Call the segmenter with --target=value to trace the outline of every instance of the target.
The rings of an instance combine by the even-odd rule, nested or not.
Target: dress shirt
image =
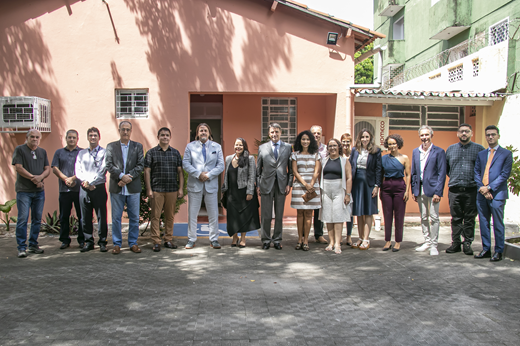
[[[496,155],[496,152],[499,147],[498,143],[495,147],[488,147],[487,152],[487,156],[489,160],[489,156],[492,148],[493,150],[494,148],[494,152]]]
[[[106,184],[106,166],[105,159],[106,153],[105,149],[98,145],[95,149],[91,150],[90,148],[84,149],[79,152],[76,160],[75,169],[76,177],[81,181],[87,181],[91,185]]]
[[[429,148],[425,151],[423,150],[422,145],[419,146],[420,158],[421,181],[422,183],[423,178],[423,174],[425,165],[430,154],[431,150],[433,146],[431,142]]]
[[[447,168],[447,174],[450,179],[448,186],[451,187],[477,187],[476,183],[474,179],[474,169],[475,163],[478,153],[485,148],[481,145],[470,141],[470,142],[464,145],[460,142],[452,145],[446,150]]]
[[[121,146],[123,161],[124,165],[123,170],[120,174],[119,177],[120,180],[125,174],[126,170],[126,166],[128,154],[129,146],[130,141],[126,144],[122,144],[124,143],[120,142]],[[130,193],[128,190],[127,185],[123,186],[121,191],[119,194],[128,196],[131,195],[140,194],[138,193]],[[131,177],[134,178],[136,177]]]
[[[319,147],[318,152],[322,159],[326,158],[328,155],[327,146],[322,143],[319,143]]]
[[[146,168],[150,168],[151,170],[150,174],[152,191],[159,192],[175,192],[179,190],[178,183],[178,177],[177,168],[182,166],[182,158],[179,152],[170,146],[165,151],[158,145],[147,152],[145,157],[144,166]]]
[[[368,150],[364,149],[359,150],[359,154],[357,160],[357,168],[364,169],[366,169],[368,160],[369,153]]]
[[[56,150],[50,167],[57,167],[65,176],[70,177],[75,176],[75,167],[76,159],[81,148],[77,147],[70,151],[67,147]],[[71,187],[67,186],[60,178],[59,181],[59,192],[79,192],[80,184],[77,183],[75,186]]]

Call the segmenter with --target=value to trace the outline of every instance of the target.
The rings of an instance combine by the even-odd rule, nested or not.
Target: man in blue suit
[[[430,249],[430,255],[438,255],[437,247],[440,222],[439,215],[439,206],[445,185],[446,175],[446,157],[443,149],[432,144],[433,130],[430,126],[424,125],[419,128],[419,134],[422,144],[417,148],[413,150],[412,163],[411,187],[414,201],[418,202],[419,208],[421,215],[421,224],[425,242],[415,250],[421,252]]]
[[[185,247],[187,249],[192,249],[195,245],[197,238],[197,219],[203,197],[204,199],[209,221],[209,236],[211,248],[220,249],[221,247],[218,241],[219,232],[218,225],[218,176],[224,171],[224,160],[222,150],[220,145],[212,141],[211,131],[209,126],[203,122],[197,126],[195,140],[187,145],[184,155],[182,163],[184,170],[189,174],[187,186],[188,193],[189,207],[188,242]]]
[[[507,182],[511,173],[513,160],[512,152],[499,146],[498,141],[500,137],[498,127],[491,125],[485,128],[485,133],[489,148],[480,152],[477,157],[475,165],[475,178],[479,191],[477,198],[477,205],[483,249],[480,253],[474,256],[476,259],[489,258],[493,262],[502,260],[502,256],[504,249],[504,241],[505,229],[503,220],[505,203],[508,198],[508,186]],[[495,241],[495,246],[493,255],[491,257],[491,244],[490,223],[491,215],[493,218],[493,225]]]

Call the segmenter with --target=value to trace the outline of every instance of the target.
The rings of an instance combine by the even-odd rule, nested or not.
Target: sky
[[[311,8],[324,12],[339,18],[351,21],[355,24],[367,27],[373,30],[373,0],[296,0],[300,3],[307,5]]]

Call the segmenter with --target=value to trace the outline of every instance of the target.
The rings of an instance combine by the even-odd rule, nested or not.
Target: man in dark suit
[[[257,162],[257,186],[258,192],[261,196],[261,238],[263,245],[263,249],[269,249],[272,241],[276,250],[281,250],[282,233],[283,229],[283,218],[285,199],[290,192],[293,181],[293,177],[290,160],[292,150],[291,145],[280,140],[281,132],[280,124],[274,123],[269,126],[269,136],[271,140],[267,143],[262,144],[259,148]],[[271,225],[273,206],[273,202],[275,210],[275,223],[273,235],[271,237]]]
[[[128,242],[131,251],[135,253],[140,253],[141,249],[137,246],[137,241],[139,233],[139,213],[141,186],[141,182],[140,175],[144,168],[144,162],[143,147],[141,143],[130,141],[132,129],[132,124],[128,121],[122,121],[119,125],[120,140],[108,144],[106,151],[106,167],[110,174],[110,182],[109,187],[112,209],[112,235],[114,247],[112,251],[113,254],[120,254],[122,242],[121,223],[122,213],[126,203],[129,221]]]
[[[421,216],[421,224],[425,242],[415,250],[421,252],[430,249],[430,255],[438,255],[437,247],[440,222],[439,215],[439,206],[445,185],[446,175],[446,155],[443,149],[432,144],[433,130],[430,126],[424,125],[419,128],[419,134],[422,144],[413,150],[412,163],[411,184],[413,199],[418,203]]]
[[[475,164],[475,181],[479,190],[477,197],[477,205],[483,249],[480,253],[474,256],[476,259],[487,258],[494,262],[502,260],[505,239],[504,214],[505,203],[508,198],[508,179],[511,173],[513,161],[512,152],[499,146],[498,141],[500,137],[498,127],[491,125],[485,128],[486,140],[488,144],[489,148],[479,152]],[[493,226],[495,241],[495,246],[493,255],[491,257],[491,244],[490,225],[491,215],[493,218]]]

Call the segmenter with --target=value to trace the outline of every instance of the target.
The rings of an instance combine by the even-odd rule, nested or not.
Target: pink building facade
[[[39,1],[7,1],[0,4],[0,16],[2,55],[0,62],[0,96],[35,96],[51,100],[51,131],[42,133],[41,147],[47,150],[50,161],[56,149],[65,146],[65,131],[76,128],[80,134],[79,147],[87,147],[86,130],[93,125],[101,130],[101,146],[118,139],[117,124],[124,118],[133,123],[132,140],[142,142],[146,151],[157,144],[156,134],[159,127],[168,126],[172,131],[172,145],[182,153],[190,139],[190,133],[200,121],[209,123],[226,156],[232,154],[235,137],[244,137],[248,142],[251,152],[256,154],[255,139],[264,139],[266,123],[277,121],[286,126],[285,137],[290,141],[299,132],[317,123],[323,127],[325,140],[350,131],[353,123],[354,97],[346,87],[354,83],[354,52],[383,35],[310,9],[291,1],[241,0],[164,0],[80,1],[43,0]],[[4,164],[0,166],[0,202],[15,198],[14,183],[17,175],[10,163],[14,148],[24,142],[25,134],[6,131],[0,134],[0,158]],[[58,180],[52,174],[45,182],[46,200],[44,214],[58,209]],[[337,45],[331,46],[326,43],[328,32],[340,33]],[[187,207],[182,207],[175,222],[186,222]],[[286,215],[295,214],[287,202]],[[127,105],[129,96],[134,103]]]

